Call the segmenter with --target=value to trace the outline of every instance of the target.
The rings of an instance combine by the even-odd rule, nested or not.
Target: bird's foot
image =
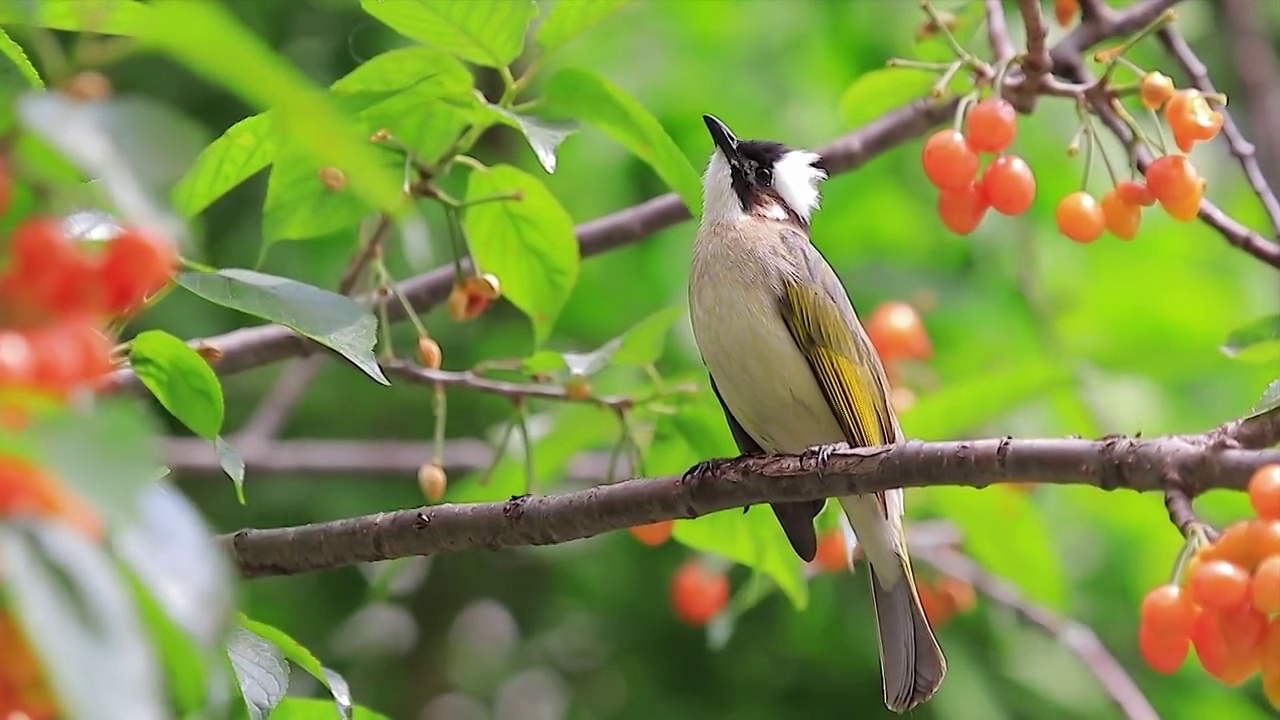
[[[829,463],[833,450],[830,445],[821,445],[823,446],[812,447],[805,450],[799,456],[802,466],[812,468],[820,477],[824,474]]]

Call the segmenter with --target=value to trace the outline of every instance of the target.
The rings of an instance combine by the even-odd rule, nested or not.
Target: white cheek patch
[[[825,171],[812,165],[821,157],[817,153],[803,150],[794,150],[786,153],[774,166],[774,186],[778,193],[797,214],[807,221],[818,206],[821,199],[817,184],[828,176]]]
[[[704,175],[703,190],[703,217],[710,221],[728,221],[744,217],[740,202],[733,189],[730,168],[721,151],[715,150],[711,157]]]

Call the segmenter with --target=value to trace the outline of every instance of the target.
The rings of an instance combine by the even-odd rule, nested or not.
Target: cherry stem
[[[946,88],[950,83],[957,73],[965,64],[961,61],[956,61],[951,64],[931,88],[930,95],[935,98],[941,97],[945,92]]]
[[[478,484],[482,486],[487,486],[492,475],[500,461],[504,456],[511,437],[515,429],[518,418],[514,417],[506,424],[498,442],[495,446],[495,451],[492,459],[481,475],[477,479]]]
[[[956,62],[947,63],[941,62],[922,61],[896,57],[886,60],[886,67],[895,68],[912,69],[936,72],[948,71]]]
[[[459,282],[465,277],[461,262],[467,248],[465,234],[458,216],[458,210],[456,206],[445,205],[446,222],[448,226],[450,242],[450,248],[452,252],[455,275],[455,280]]]
[[[1167,154],[1167,139],[1164,128],[1157,111],[1153,109],[1147,109],[1150,115],[1157,132],[1157,138],[1160,150],[1162,154]]]
[[[536,481],[536,473],[534,463],[534,451],[528,427],[528,419],[525,404],[519,398],[516,402],[516,410],[518,417],[518,425],[522,441],[522,447],[524,455],[526,476],[526,494],[533,494]]]
[[[957,133],[962,131],[964,118],[968,111],[969,107],[977,101],[978,97],[977,91],[973,91],[962,98],[958,104],[956,114],[953,123],[953,128]]]
[[[1159,29],[1177,19],[1177,11],[1170,8],[1144,27],[1131,36],[1123,43],[1111,52],[1111,58],[1104,71],[1100,82],[1105,82],[1112,74],[1115,68],[1120,62],[1122,57],[1133,47]]]
[[[374,262],[380,285],[394,294],[404,309],[408,318],[414,326],[420,337],[430,336],[415,310],[397,283],[394,282],[382,258],[377,256]]]
[[[443,466],[445,436],[447,413],[447,401],[445,387],[442,383],[436,383],[434,390],[434,406],[435,424],[433,442],[433,453],[432,464]]]
[[[924,11],[958,57],[968,64],[981,63],[972,54],[964,48],[947,26],[945,20],[929,0],[921,0],[920,5]]]
[[[1003,86],[1007,73],[1013,65],[1016,58],[1009,58],[999,63],[993,83],[993,92],[996,97],[1002,97]]]
[[[1113,187],[1119,184],[1119,177],[1116,173],[1099,136],[1097,129],[1090,116],[1086,115],[1085,124],[1088,133],[1092,138],[1092,142],[1097,145],[1098,153],[1101,158],[1111,179]]]

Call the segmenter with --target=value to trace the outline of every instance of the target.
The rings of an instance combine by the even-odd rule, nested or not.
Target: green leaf
[[[37,89],[43,89],[45,85],[36,68],[32,65],[23,48],[0,27],[0,53],[9,59],[32,88]]]
[[[244,461],[220,434],[215,440],[215,453],[224,472],[233,482],[238,501],[242,505],[246,504],[244,489],[245,472],[246,468]]]
[[[561,48],[577,36],[593,27],[625,5],[629,0],[556,0],[535,34],[535,39],[541,48],[544,57]]]
[[[127,524],[136,517],[140,496],[154,481],[161,466],[156,425],[140,406],[124,400],[106,400],[98,402],[91,414],[60,413],[36,419],[22,434],[27,438],[36,460],[90,503],[111,524]]]
[[[1280,378],[1273,381],[1266,387],[1262,396],[1258,402],[1251,411],[1249,417],[1256,417],[1267,413],[1280,407]]]
[[[104,548],[57,523],[31,523],[8,521],[0,526],[0,563],[6,576],[3,590],[9,609],[15,614],[38,657],[66,717],[111,720],[161,720],[169,716],[158,667],[126,584],[121,579]]]
[[[681,307],[668,307],[653,313],[636,324],[621,337],[621,343],[612,356],[613,364],[620,365],[648,366],[652,364],[660,358],[665,348],[666,340],[671,328],[678,319],[683,316],[685,309]]]
[[[226,651],[247,709],[250,720],[263,720],[269,716],[274,717],[273,709],[283,700],[288,689],[290,670],[287,662],[276,645],[246,629],[236,627],[226,645]]]
[[[590,123],[600,129],[648,164],[666,184],[678,194],[694,217],[701,213],[701,185],[698,173],[658,121],[640,104],[620,89],[594,73],[571,68],[559,71],[550,79],[545,92],[545,102],[553,111]]]
[[[375,56],[332,84],[331,90],[354,116],[367,135],[385,128],[400,142],[426,160],[434,160],[456,139],[481,103],[474,93],[473,77],[468,69],[452,55],[437,49],[419,46],[394,49]],[[345,99],[355,94],[366,95],[377,92],[382,96],[358,109]]]
[[[130,571],[135,587],[133,592],[168,675],[173,694],[184,710],[203,706],[212,694],[211,687],[218,687],[221,664],[216,661],[232,619],[235,601],[232,570],[224,552],[212,539],[212,531],[184,495],[164,481],[147,488],[140,502],[139,521],[122,528],[112,540],[119,558]]]
[[[549,173],[554,174],[557,164],[556,152],[561,143],[579,128],[577,121],[558,121],[517,114],[490,104],[486,109],[498,120],[520,131],[526,139],[542,167]]]
[[[361,198],[343,189],[335,190],[327,188],[320,178],[321,166],[305,148],[288,146],[280,152],[271,170],[264,204],[262,229],[265,251],[274,241],[304,239],[326,234],[356,225],[369,210]]]
[[[504,296],[532,320],[537,346],[545,342],[577,280],[580,258],[571,217],[543,184],[531,175],[509,165],[498,165],[487,171],[475,171],[470,174],[466,197],[468,202],[506,193],[520,193],[520,200],[491,201],[468,207],[465,213],[465,227],[470,250],[478,266],[500,278]]]
[[[299,666],[327,687],[333,695],[340,715],[344,718],[351,718],[351,700],[346,681],[337,673],[323,666],[311,652],[285,632],[270,625],[250,619],[242,613],[238,619],[241,627],[274,644],[285,657]],[[330,704],[330,711],[334,707]]]
[[[393,49],[371,57],[331,85],[331,90],[337,93],[408,91],[430,91],[439,96],[464,98],[472,97],[473,77],[466,67],[451,54],[435,48],[413,46]]]
[[[376,209],[398,215],[416,213],[401,189],[400,172],[384,163],[378,151],[368,143],[368,135],[336,110],[323,92],[252,32],[243,26],[225,7],[217,3],[194,3],[183,0],[169,0],[151,5],[146,26],[147,44],[172,56],[194,72],[218,84],[260,110],[271,110],[273,127],[287,129],[291,141],[309,150],[317,164],[337,167],[347,175],[350,191]]]
[[[287,697],[283,700],[271,715],[271,720],[332,720],[336,717],[333,703],[328,701],[310,698]],[[352,720],[389,720],[386,716],[361,706],[355,706],[351,715],[347,716]]]
[[[1232,332],[1228,337],[1221,349],[1224,354],[1234,359],[1250,362],[1274,362],[1280,358],[1280,314],[1256,320]]]
[[[567,369],[567,365],[562,354],[552,350],[540,350],[522,360],[522,370],[531,375],[538,375],[558,373]]]
[[[134,36],[144,31],[152,7],[135,0],[82,0],[77,2],[15,2],[0,3],[0,24],[12,24],[29,25],[67,31],[83,31],[101,34]]]
[[[470,62],[493,68],[505,67],[518,57],[524,45],[524,36],[530,22],[536,13],[536,6],[529,0],[397,0],[391,3],[380,0],[360,0],[363,9],[378,20],[405,36],[422,43],[440,48]]]
[[[987,570],[1016,584],[1034,601],[1055,609],[1063,609],[1066,603],[1066,582],[1059,559],[1054,552],[1050,530],[1028,494],[1005,486],[996,486],[980,490],[969,488],[936,486],[915,495],[917,503],[956,524],[962,532],[965,551]]]
[[[214,533],[185,495],[165,481],[148,486],[140,499],[137,522],[122,528],[113,539],[118,555],[160,604],[168,616],[204,647],[212,651],[219,648],[230,626],[235,605],[233,572],[225,551],[212,540]]]
[[[376,340],[376,318],[349,297],[292,280],[244,269],[223,269],[215,272],[183,272],[176,277],[177,282],[189,291],[214,303],[281,324],[337,352],[382,385],[390,385],[374,357],[373,350]]]
[[[99,184],[105,191],[118,214],[132,223],[153,228],[180,241],[186,234],[185,226],[168,208],[169,191],[204,145],[204,131],[199,125],[162,103],[139,97],[114,98],[100,102],[84,103],[57,92],[29,92],[18,100],[18,115],[25,128],[40,137]]]
[[[1022,364],[981,375],[975,379],[948,386],[939,391],[923,396],[900,416],[902,427],[909,437],[926,440],[954,438],[972,430],[978,425],[1007,413],[1055,388],[1070,383],[1072,376],[1069,369],[1041,358],[1034,358]]]
[[[221,136],[202,151],[192,166],[173,189],[172,200],[178,212],[187,217],[200,213],[216,200],[264,168],[273,161],[277,152],[278,142],[273,130],[270,113],[260,113],[246,118],[233,125]]]
[[[220,382],[210,366],[195,350],[178,338],[164,331],[148,330],[138,334],[130,343],[130,364],[134,372],[162,406],[194,433],[209,440],[214,440],[221,430],[224,417],[224,400]]]
[[[935,74],[914,69],[896,68],[883,68],[861,74],[845,91],[839,100],[839,115],[848,127],[858,127],[890,110],[907,104],[912,101],[926,96],[938,78]]]

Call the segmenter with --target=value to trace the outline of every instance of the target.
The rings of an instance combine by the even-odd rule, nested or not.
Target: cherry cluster
[[[921,162],[927,178],[940,192],[937,202],[937,211],[945,226],[957,235],[968,235],[977,229],[989,209],[1008,216],[1021,215],[1029,209],[1036,195],[1036,180],[1028,164],[1019,156],[1005,153],[1017,135],[1017,112],[1009,102],[1001,98],[987,98],[976,103],[965,116],[963,133],[955,129],[946,129],[935,132],[924,144]],[[980,154],[996,155],[980,174]]]
[[[0,432],[18,432],[30,422],[29,411],[34,400],[64,404],[76,393],[93,390],[98,380],[111,369],[114,338],[110,325],[136,312],[170,281],[179,259],[174,244],[135,228],[126,228],[106,242],[89,242],[70,236],[62,218],[39,215],[23,218],[0,245]],[[104,536],[101,519],[93,508],[50,472],[26,457],[0,453],[0,517],[33,516],[62,524],[97,542]],[[55,700],[44,682],[37,662],[14,619],[0,609],[0,717],[54,718],[58,715]],[[6,158],[0,158],[0,216],[8,211],[13,181]]]
[[[1210,106],[1208,97],[1196,88],[1177,89],[1170,77],[1158,72],[1149,72],[1143,76],[1139,88],[1142,105],[1153,111],[1163,110],[1174,144],[1182,154],[1169,153],[1156,158],[1145,170],[1143,180],[1119,181],[1098,200],[1083,189],[1065,196],[1058,204],[1055,217],[1059,231],[1074,242],[1091,243],[1107,232],[1122,240],[1132,240],[1137,235],[1143,208],[1158,204],[1172,219],[1188,223],[1197,217],[1206,184],[1187,155],[1197,144],[1214,139],[1223,127],[1224,115]]]
[[[1248,493],[1256,518],[1231,524],[1215,541],[1199,549],[1182,568],[1181,578],[1151,590],[1142,601],[1138,640],[1143,659],[1156,671],[1168,674],[1180,668],[1192,646],[1204,671],[1225,685],[1235,687],[1261,672],[1264,693],[1273,706],[1280,709],[1280,465],[1269,465],[1258,469],[1249,481]]]

